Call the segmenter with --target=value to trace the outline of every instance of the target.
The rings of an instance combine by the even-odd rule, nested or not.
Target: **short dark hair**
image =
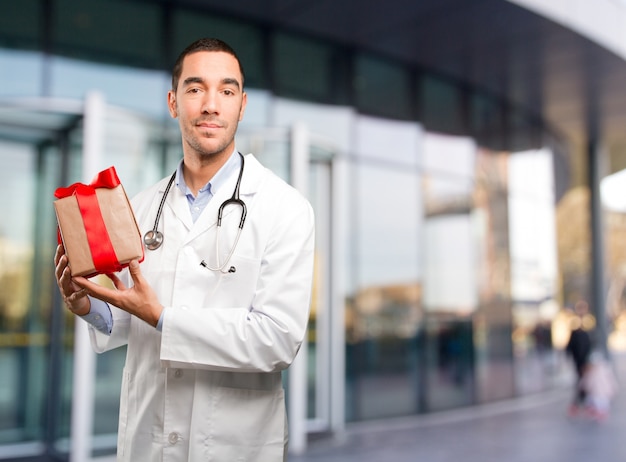
[[[242,88],[245,77],[242,64],[233,48],[222,40],[215,38],[202,38],[192,43],[183,50],[178,57],[174,65],[172,72],[172,90],[175,92],[177,88],[180,76],[182,72],[183,61],[186,56],[194,53],[203,51],[216,52],[224,52],[230,54],[237,60],[242,77]]]

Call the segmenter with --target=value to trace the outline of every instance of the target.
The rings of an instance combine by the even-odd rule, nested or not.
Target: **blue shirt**
[[[219,169],[210,181],[199,190],[195,197],[185,182],[183,172],[183,159],[178,165],[175,180],[175,184],[186,197],[188,202],[192,219],[194,223],[200,215],[212,198],[224,184],[234,170],[241,168],[241,159],[235,150],[224,165]],[[99,331],[107,334],[111,333],[113,325],[113,320],[109,305],[105,302],[96,298],[89,296],[91,305],[90,312],[81,317]],[[165,308],[162,312],[156,328],[161,332]]]

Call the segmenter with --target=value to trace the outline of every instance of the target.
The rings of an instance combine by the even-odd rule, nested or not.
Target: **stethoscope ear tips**
[[[236,271],[236,270],[235,266],[231,266],[228,271],[230,273],[235,273]]]

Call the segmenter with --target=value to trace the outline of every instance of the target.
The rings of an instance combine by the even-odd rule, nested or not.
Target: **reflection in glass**
[[[417,379],[419,366],[418,337],[422,314],[420,303],[421,293],[419,267],[419,242],[421,215],[418,178],[410,172],[379,169],[377,165],[363,165],[354,166],[356,190],[353,199],[356,205],[354,229],[359,230],[354,240],[353,267],[355,290],[347,307],[347,419],[354,420],[413,413],[419,410],[420,385]]]
[[[470,139],[428,134],[425,137],[423,157],[425,172],[422,184],[425,210],[423,241],[423,303],[425,315],[424,339],[425,371],[425,402],[428,410],[438,410],[472,403],[474,394],[473,367],[474,363],[473,316],[478,306],[477,279],[479,275],[476,264],[480,257],[473,210],[473,195],[476,152],[474,143]]]
[[[8,97],[12,98],[17,97],[26,96],[30,97],[40,95],[43,87],[42,83],[44,63],[43,55],[39,53],[9,50],[0,48],[0,97]],[[16,75],[21,77],[16,79]]]
[[[510,156],[508,165],[510,246],[511,264],[511,289],[513,304],[513,341],[517,391],[524,393],[543,390],[552,385],[557,371],[557,358],[553,338],[553,325],[559,314],[559,306],[555,298],[558,290],[556,235],[556,219],[554,189],[554,177],[551,152],[545,149],[515,153]]]
[[[477,269],[479,273],[478,286],[479,305],[474,317],[476,401],[483,402],[512,397],[514,392],[514,383],[512,357],[511,325],[512,321],[511,305],[510,257],[508,194],[507,170],[508,166],[508,152],[496,152],[480,149],[477,154],[476,167],[476,184],[474,194],[474,216],[480,254]]]
[[[43,295],[51,292],[50,281],[53,268],[51,264],[55,243],[54,238],[53,215],[50,207],[54,180],[58,172],[59,162],[58,151],[52,149],[46,157],[43,152],[30,145],[0,142],[0,163],[8,167],[0,171],[0,182],[8,188],[0,201],[0,215],[11,218],[0,223],[0,371],[0,443],[11,443],[41,441],[44,437],[44,422],[46,406],[45,395],[51,385],[48,381],[50,346],[49,324],[52,316],[51,300]]]

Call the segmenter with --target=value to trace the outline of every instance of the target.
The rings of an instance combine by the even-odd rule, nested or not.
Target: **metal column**
[[[85,462],[91,460],[93,429],[94,397],[94,391],[96,364],[95,354],[91,346],[87,326],[83,320],[75,319],[75,328],[73,378],[73,397],[72,401],[70,462]],[[105,105],[104,98],[98,93],[91,93],[86,96],[84,114],[82,173],[83,181],[88,183],[98,171],[103,148],[104,136],[104,121]]]
[[[306,333],[300,350],[289,370],[289,400],[288,404],[289,414],[290,437],[289,450],[294,454],[302,454],[306,450],[307,442],[307,394],[308,338]],[[307,128],[302,124],[295,124],[292,129],[291,138],[291,164],[290,168],[291,184],[307,198],[309,193],[309,136]]]
[[[605,155],[600,144],[598,135],[595,130],[591,130],[587,147],[588,161],[588,180],[590,196],[591,267],[591,293],[590,308],[596,319],[596,335],[597,347],[607,355],[607,343],[608,337],[606,313],[606,305],[605,256],[603,216],[603,211],[600,192],[600,183],[605,172],[604,163]]]

